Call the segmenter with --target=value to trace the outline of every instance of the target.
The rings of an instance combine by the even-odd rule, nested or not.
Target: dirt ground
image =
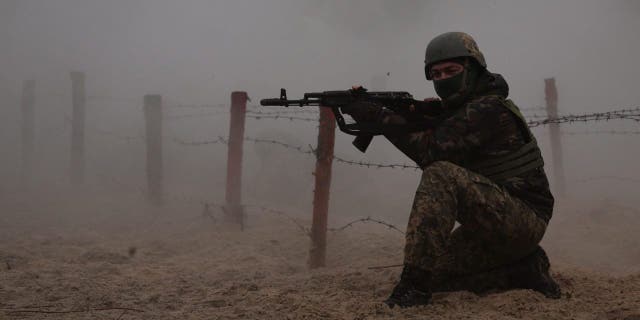
[[[146,207],[134,200],[86,199],[71,202],[55,196],[37,198],[4,194],[0,216],[0,319],[629,319],[640,319],[640,211],[603,202],[585,207],[566,205],[558,209],[544,243],[551,258],[555,277],[562,286],[563,296],[558,300],[548,300],[541,295],[525,289],[481,297],[467,292],[435,294],[432,305],[403,309],[390,309],[380,302],[387,296],[398,277],[401,268],[370,269],[367,267],[391,265],[402,261],[403,234],[377,224],[363,222],[343,231],[329,233],[327,267],[315,270],[307,269],[309,238],[290,218],[304,225],[310,223],[307,215],[287,217],[249,207],[247,229],[241,233],[237,226],[223,223],[201,214],[201,208],[194,204],[171,204],[160,210]],[[213,210],[214,217],[222,213]]]

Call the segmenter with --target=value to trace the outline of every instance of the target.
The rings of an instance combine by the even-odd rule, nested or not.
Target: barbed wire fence
[[[175,194],[165,193],[165,199],[171,202],[176,202],[187,203],[201,206],[201,217],[210,219],[215,223],[223,221],[223,214],[228,214],[229,209],[227,204],[190,196],[185,194]],[[255,210],[262,215],[269,214],[282,218],[291,223],[305,236],[311,237],[311,229],[303,224],[299,219],[294,217],[302,214],[297,214],[280,209],[273,208],[265,205],[251,204],[244,204],[242,208]],[[326,228],[330,232],[339,233],[360,224],[375,224],[384,226],[388,229],[404,235],[403,231],[395,225],[382,220],[369,217],[364,217],[353,220],[341,226]],[[110,175],[102,173],[95,174],[105,183],[112,185],[122,190],[127,190],[129,193],[136,194],[142,198],[147,197],[147,191],[145,187],[136,187],[122,181]],[[216,215],[214,210],[218,211],[221,215]]]
[[[545,107],[521,108],[527,115],[527,125],[532,128],[561,124],[605,122],[616,120],[628,120],[636,123],[640,121],[640,107],[620,109],[614,107],[612,111],[578,114],[571,114],[552,117],[535,113],[546,111]],[[204,120],[232,116],[228,104],[180,104],[172,103],[162,107],[162,120],[171,123],[189,119]],[[243,115],[244,119],[255,121],[285,121],[317,124],[321,111],[301,108],[291,108],[283,110],[266,110],[254,105],[248,105]],[[220,219],[214,213],[228,214],[231,209],[229,205],[185,194],[172,194],[165,192],[164,195],[167,201],[192,203],[202,207],[202,217],[207,217],[216,222]],[[244,136],[241,141],[281,148],[303,155],[314,156],[317,160],[321,155],[317,147],[310,144],[302,146],[264,137]],[[264,214],[270,214],[285,219],[294,225],[299,231],[308,236],[312,236],[312,229],[297,219],[295,214],[267,206],[254,204],[244,204],[242,209]],[[401,169],[420,170],[416,165],[392,163],[379,163],[348,159],[331,153],[328,159],[337,163],[368,168]],[[173,132],[169,135],[164,136],[177,145],[185,147],[193,147],[213,145],[229,146],[231,138],[226,136],[218,136],[202,140],[190,140],[179,137]],[[404,234],[403,230],[390,223],[370,216],[353,220],[341,226],[326,228],[331,232],[342,232],[359,224],[368,223],[383,226],[397,233]],[[149,141],[144,134],[129,134],[97,128],[89,128],[88,132],[128,143]],[[621,135],[639,135],[640,130],[588,130],[584,131],[564,131],[563,135],[593,135],[598,134]],[[142,196],[148,196],[147,187],[133,187],[105,173],[99,175],[104,182],[123,188],[127,188]],[[90,103],[114,101],[126,103],[142,103],[143,99],[139,99],[102,95],[91,95],[86,98]],[[575,182],[589,182],[601,180],[616,180],[628,183],[640,183],[640,179],[610,176],[600,176],[578,180]],[[66,116],[63,128],[51,130],[57,133],[69,131],[71,121],[70,117]],[[61,99],[71,99],[70,95],[49,94],[53,97]]]
[[[306,146],[308,147],[298,146],[277,140],[252,137],[245,137],[243,141],[252,142],[258,144],[269,144],[278,146],[287,149],[295,151],[302,154],[317,156],[317,150],[311,145]],[[332,155],[332,160],[344,164],[372,168],[410,169],[418,170],[420,167],[415,165],[387,163],[379,163],[367,162],[359,160],[349,160],[338,156]],[[201,146],[215,144],[219,144],[228,145],[228,137],[218,136],[217,138],[209,140],[197,141],[185,141],[178,138],[173,138],[173,142],[183,146]]]
[[[595,122],[615,120],[631,120],[635,122],[640,121],[640,108],[630,108],[604,112],[575,115],[565,115],[553,118],[539,116],[534,120],[527,121],[530,127],[537,127],[550,124]],[[283,120],[305,122],[317,122],[317,119],[306,117],[293,116],[289,114],[317,114],[317,111],[295,110],[290,111],[247,111],[245,117],[254,120]],[[317,157],[317,151],[310,143],[306,146],[292,144],[274,139],[246,136],[243,141],[258,144],[266,144],[290,150],[294,152]],[[418,170],[418,166],[405,164],[379,163],[351,160],[335,155],[330,156],[334,162],[371,168],[409,169]],[[223,136],[218,136],[213,139],[188,141],[174,136],[171,141],[181,146],[194,146],[223,145],[228,146],[230,138]],[[328,231],[336,232],[343,231],[359,223],[373,223],[386,226],[390,229],[403,234],[401,230],[392,224],[381,220],[368,217],[356,219],[340,227],[328,228]],[[282,217],[291,222],[304,234],[310,235],[310,229],[284,211],[263,206],[245,206],[258,208],[264,213],[270,213]],[[612,131],[585,132],[585,134],[597,134],[601,133],[620,134],[636,134],[635,131]],[[581,132],[566,132],[567,135],[577,135]],[[629,183],[630,179],[624,179]],[[540,110],[540,107],[533,110]]]
[[[541,118],[544,116],[536,116],[537,120],[528,121],[529,127],[536,127],[550,124],[596,122],[622,119],[636,122],[640,121],[640,107],[603,112],[575,115],[565,115],[554,118]],[[254,120],[282,120],[317,123],[317,118],[291,116],[291,114],[318,114],[318,110],[259,111],[257,106],[249,106],[245,117]],[[194,118],[199,119],[223,116],[229,115],[229,110],[221,110],[229,107],[225,104],[205,105],[183,105],[168,106],[169,109],[184,111],[183,110],[217,109],[213,112],[201,112],[185,114],[173,114],[166,111],[164,119],[168,121]],[[265,144],[283,148],[304,155],[317,156],[317,151],[313,145],[301,146],[273,139],[247,136],[242,140],[258,144]],[[332,160],[338,163],[369,168],[404,169],[419,170],[419,166],[409,164],[387,163],[379,163],[347,159],[343,157],[332,155]],[[193,141],[187,141],[174,135],[166,136],[175,144],[182,146],[204,146],[217,144],[227,146],[230,138],[223,136],[218,136],[212,139]],[[90,132],[130,143],[144,141],[144,135],[129,135],[97,128],[93,128]],[[197,203],[210,209],[202,211],[209,211],[213,208],[224,210],[224,205],[205,200],[195,198],[183,195],[166,195],[169,201]],[[630,130],[599,130],[587,131],[564,131],[564,135],[587,135],[602,134],[625,135],[638,135],[640,131]],[[248,205],[247,208],[259,208],[261,212],[279,215],[294,223],[305,234],[309,234],[309,229],[303,226],[289,214],[277,209],[256,205]],[[392,225],[383,221],[368,217],[358,219],[341,227],[329,228],[330,231],[342,231],[356,223],[370,222],[386,225],[391,229],[399,230]],[[576,180],[574,182],[588,182],[606,179],[636,183],[640,183],[640,179],[635,179],[620,177],[608,176],[606,177],[595,177]],[[115,179],[101,174],[101,179],[122,187],[126,185]],[[145,194],[144,188],[137,188],[136,193]],[[57,132],[68,129],[70,125],[66,125]],[[539,107],[524,110],[544,110]],[[65,121],[69,124],[70,120],[66,115]]]
[[[603,112],[574,115],[565,115],[553,118],[542,115],[532,115],[527,123],[531,128],[552,124],[596,122],[624,119],[640,122],[640,107]],[[164,120],[171,121],[185,119],[199,119],[229,115],[229,111],[221,109],[229,108],[227,104],[194,105],[184,104],[168,105],[169,110],[181,110],[218,109],[218,111],[183,114],[177,114],[165,113]],[[317,118],[291,116],[291,114],[318,114],[318,110],[294,110],[272,111],[260,111],[258,106],[253,105],[248,107],[246,118],[257,120],[282,120],[308,122],[318,122]],[[386,163],[376,163],[359,160],[352,160],[337,156],[332,156],[333,160],[339,163],[370,168],[409,169],[417,170],[421,167],[408,164]],[[312,145],[298,146],[276,140],[257,137],[245,137],[245,141],[249,142],[274,145],[303,154],[316,155],[316,151]],[[562,131],[563,135],[575,136],[580,135],[640,135],[640,130],[585,130],[583,131]],[[228,137],[219,136],[212,139],[197,141],[188,141],[174,136],[170,136],[171,141],[181,146],[203,146],[213,144],[219,144],[228,145]],[[143,135],[123,135],[122,133],[96,128],[92,131],[99,135],[109,136],[126,142],[141,141],[145,139]],[[89,96],[89,100],[106,100],[110,99],[130,102],[136,100],[131,98],[116,98],[109,96]],[[65,118],[66,126],[59,128],[50,128],[46,131],[60,134],[69,128],[70,118],[67,114]],[[534,107],[532,108],[522,108],[521,111],[542,111],[545,107]],[[46,95],[61,98],[69,97],[61,94],[50,94]]]
[[[636,135],[640,134],[640,130],[586,130],[582,131],[561,131],[562,135],[573,136],[599,135]]]
[[[164,112],[164,120],[169,121],[188,119],[198,119],[229,115],[228,110],[221,110],[228,105],[220,104],[218,105],[179,105],[167,107],[176,110],[216,110],[204,112],[175,114],[174,112]],[[214,210],[224,213],[229,209],[227,205],[196,197],[185,194],[177,194],[165,193],[164,195],[169,202],[179,202],[200,205],[202,209],[202,216],[210,218],[215,222],[219,221],[220,217],[215,217]],[[318,115],[319,111],[307,110],[291,110],[279,112],[251,110],[259,107],[251,105],[246,117],[250,119],[261,120],[267,119],[312,122],[317,122],[317,119],[292,116],[290,114],[297,114]],[[147,187],[133,185],[104,172],[96,172],[95,175],[99,182],[144,198],[148,196]],[[242,207],[264,214],[270,214],[281,217],[292,223],[307,236],[311,235],[310,228],[305,226],[295,218],[293,214],[282,210],[261,205],[247,204]],[[120,131],[111,131],[92,126],[85,132],[89,135],[96,135],[111,139],[128,143],[139,142],[144,142],[146,138],[143,134],[127,134]],[[245,137],[245,141],[254,143],[275,145],[307,155],[316,155],[316,149],[310,145],[305,147],[296,146],[272,139],[268,139],[253,137]],[[228,138],[219,136],[211,140],[186,142],[181,140],[173,135],[165,136],[178,145],[187,146],[198,146],[214,144],[220,144],[228,146]],[[335,156],[334,160],[341,163],[371,167],[406,168],[418,169],[418,167],[401,164],[380,164],[349,160]],[[383,221],[368,217],[352,221],[343,226],[327,228],[332,232],[339,232],[358,223],[372,222],[386,225],[399,231],[397,227]],[[59,128],[50,128],[43,132],[55,131],[59,133],[70,132],[72,121],[70,114],[64,114],[63,126]],[[113,100],[131,102],[133,99],[122,98]],[[100,100],[107,101],[109,97],[101,95]],[[54,95],[59,98],[68,98],[68,96],[60,95]],[[91,167],[99,167],[94,162]]]
[[[551,117],[539,120],[531,120],[526,123],[531,127],[536,127],[544,125],[553,124],[588,122],[598,122],[622,119],[623,120],[631,120],[635,122],[640,122],[640,107],[627,109],[622,109],[611,111],[577,115],[567,115],[555,117]]]

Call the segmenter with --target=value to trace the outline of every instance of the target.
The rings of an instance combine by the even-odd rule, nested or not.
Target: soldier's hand
[[[371,102],[357,99],[355,101],[346,106],[342,108],[342,112],[349,115],[357,122],[372,122],[378,120],[379,116],[383,109],[382,106]],[[360,85],[352,85],[351,90],[354,94],[365,93],[367,90]]]
[[[343,108],[343,112],[350,115],[356,122],[373,122],[379,120],[381,114],[383,110],[383,106],[368,101],[360,100],[356,100]]]

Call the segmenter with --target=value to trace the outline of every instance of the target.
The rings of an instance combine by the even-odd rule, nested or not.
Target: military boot
[[[545,252],[540,245],[531,254],[511,265],[508,281],[512,287],[516,288],[529,289],[542,293],[548,298],[557,299],[561,297],[561,291],[559,286],[553,279],[550,273],[550,262]]]
[[[542,248],[539,245],[532,253],[525,257],[510,264],[506,265],[487,271],[474,274],[443,279],[434,279],[432,288],[434,292],[439,292],[460,291],[464,290],[473,292],[477,294],[486,294],[492,292],[519,289],[530,289],[544,294],[546,297],[555,299],[560,298],[561,294],[560,288],[551,276],[549,271],[550,265],[548,257]]]
[[[396,305],[400,307],[408,307],[428,304],[431,299],[431,292],[430,288],[431,278],[430,273],[418,268],[405,265],[404,267],[399,281],[394,288],[390,296],[383,302],[392,308]]]

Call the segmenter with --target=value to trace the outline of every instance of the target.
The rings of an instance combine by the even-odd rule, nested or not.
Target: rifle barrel
[[[308,100],[304,99],[296,100],[286,100],[278,98],[272,98],[268,99],[262,99],[259,103],[263,106],[288,106],[290,105],[295,106],[314,105],[318,105],[319,101],[315,100]]]

